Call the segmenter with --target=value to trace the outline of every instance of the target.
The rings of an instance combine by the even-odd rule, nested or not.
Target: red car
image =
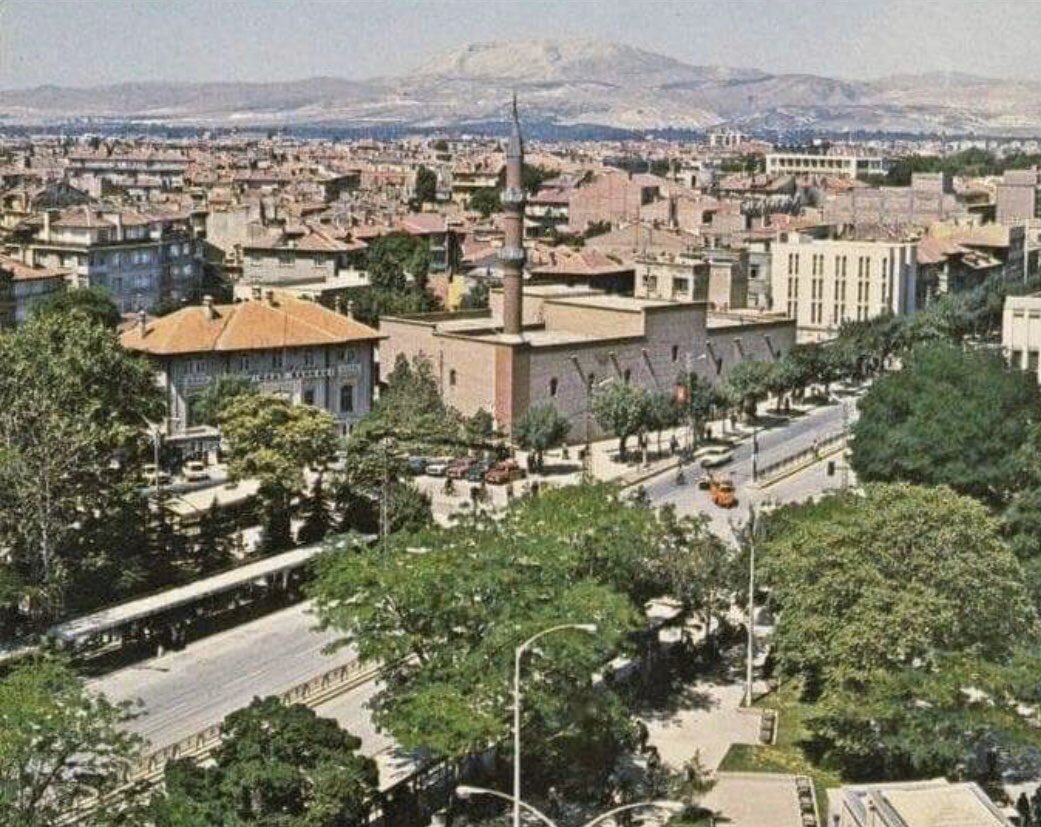
[[[452,479],[461,480],[466,478],[472,465],[476,461],[472,458],[461,458],[450,463],[446,471],[446,476]]]
[[[512,460],[507,460],[496,463],[486,474],[485,481],[490,484],[507,484],[514,481],[523,479],[527,476],[525,470]]]

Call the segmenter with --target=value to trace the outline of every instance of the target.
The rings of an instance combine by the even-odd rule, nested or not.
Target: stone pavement
[[[733,773],[725,772],[718,775],[715,785],[700,801],[701,805],[718,813],[722,817],[720,823],[732,827],[804,827],[795,776],[769,773]]]

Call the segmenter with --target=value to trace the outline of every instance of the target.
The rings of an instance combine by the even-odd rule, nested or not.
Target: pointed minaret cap
[[[506,153],[507,157],[520,157],[523,153],[523,142],[521,136],[517,104],[517,95],[514,91],[512,101],[512,124],[511,133]]]

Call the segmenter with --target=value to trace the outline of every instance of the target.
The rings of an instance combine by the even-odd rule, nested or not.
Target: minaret
[[[523,222],[525,199],[523,184],[523,146],[518,117],[516,93],[512,105],[512,129],[506,152],[506,176],[505,187],[501,195],[501,202],[504,212],[504,244],[499,253],[503,271],[503,328],[505,334],[519,336],[522,331],[522,285],[525,254],[523,243]]]

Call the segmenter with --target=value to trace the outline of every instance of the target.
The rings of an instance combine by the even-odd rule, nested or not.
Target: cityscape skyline
[[[210,4],[189,0],[173,7],[144,0],[87,4],[58,2],[45,4],[8,0],[0,6],[0,89],[12,89],[48,85],[82,87],[133,82],[266,82],[328,76],[360,80],[408,73],[436,55],[476,42],[497,42],[516,36],[537,39],[551,31],[556,39],[590,38],[633,46],[689,63],[866,80],[901,74],[956,72],[992,78],[1025,79],[1041,70],[1041,57],[1030,49],[1041,29],[1035,6],[1020,0],[933,2],[880,1],[853,5],[800,0],[782,6],[750,0],[733,6],[712,2],[638,4],[634,2],[485,4],[455,0],[437,5],[437,15],[446,25],[430,26],[430,4],[411,2],[345,4],[302,0],[277,5],[251,0],[230,0],[215,11]],[[330,46],[320,47],[314,37],[318,31]],[[64,6],[76,14],[56,13]]]

